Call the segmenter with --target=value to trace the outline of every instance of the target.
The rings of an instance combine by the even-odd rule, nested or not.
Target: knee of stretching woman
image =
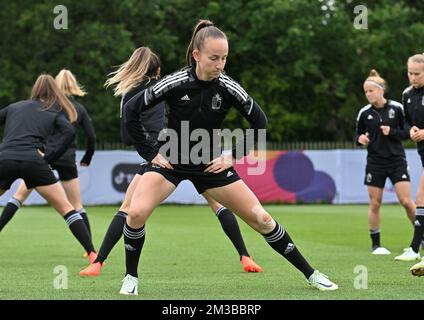
[[[267,213],[263,208],[256,208],[258,209],[253,209],[258,212],[255,212],[257,220],[259,224],[259,228],[258,232],[262,233],[260,234],[265,234],[269,233],[275,229],[276,223],[272,216]]]

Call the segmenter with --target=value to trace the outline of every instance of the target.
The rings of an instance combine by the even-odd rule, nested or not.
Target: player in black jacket
[[[417,143],[417,151],[421,158],[422,164],[424,168],[424,54],[417,54],[410,57],[407,64],[409,81],[411,85],[403,93],[402,101],[404,105],[406,116],[406,120],[410,126],[410,136],[413,141]],[[419,249],[419,245],[422,240],[424,232],[424,173],[422,173],[420,179],[416,195],[416,206],[415,236],[411,246],[416,253]],[[424,276],[424,260],[423,260],[410,268],[411,274],[418,276]]]
[[[30,100],[14,103],[0,110],[0,124],[5,124],[3,142],[0,147],[0,195],[10,188],[13,182],[19,178],[23,179],[28,188],[33,188],[51,204],[66,221],[73,234],[84,248],[90,261],[94,261],[96,254],[87,228],[80,214],[76,212],[69,202],[63,189],[58,182],[49,166],[57,160],[65,151],[73,140],[75,135],[73,126],[61,111],[63,109],[71,122],[77,121],[77,114],[75,108],[61,91],[53,78],[49,75],[40,75],[34,85]],[[46,151],[45,156],[40,150],[45,146],[47,138],[54,132],[60,132],[58,144]]]
[[[356,133],[356,140],[358,144],[367,146],[368,153],[364,184],[368,186],[368,192],[370,200],[368,212],[368,221],[372,243],[372,253],[376,255],[383,255],[390,254],[389,250],[381,246],[380,239],[380,210],[386,178],[390,179],[396,191],[397,196],[411,222],[415,222],[415,205],[411,197],[411,187],[405,154],[402,141],[409,137],[409,129],[404,119],[404,112],[402,104],[385,98],[384,93],[386,86],[385,82],[375,70],[371,70],[369,76],[364,83],[363,88],[369,104],[360,110],[357,118]],[[412,254],[408,250],[394,259],[403,260]]]
[[[168,148],[172,170],[163,165],[148,164],[142,183],[137,185],[132,198],[124,231],[125,246],[132,249],[126,252],[127,268],[120,294],[137,294],[138,279],[137,265],[144,241],[144,226],[148,218],[156,206],[173,192],[181,180],[190,179],[200,194],[205,192],[237,214],[254,229],[264,236],[269,245],[304,274],[310,285],[321,290],[334,290],[339,288],[325,276],[310,266],[297,249],[287,231],[272,218],[262,206],[254,194],[239,177],[233,166],[236,160],[241,158],[249,152],[262,130],[266,128],[267,119],[262,110],[238,83],[223,73],[228,53],[228,44],[226,35],[208,20],[201,20],[195,27],[187,53],[189,67],[166,77],[135,96],[124,105],[124,122],[132,137],[138,138],[142,131],[139,119],[140,114],[164,100],[169,104],[168,127],[167,132],[170,142],[164,145],[163,151]],[[246,137],[238,142],[232,153],[221,155],[220,139],[212,139],[219,136],[219,130],[230,107],[235,107],[250,124],[253,132],[253,139]],[[200,141],[202,148],[198,148],[198,142],[191,139],[194,135],[202,137]]]
[[[167,160],[159,154],[160,143],[158,137],[166,122],[165,111],[165,103],[163,102],[156,107],[141,114],[142,135],[136,140],[132,140],[126,131],[121,119],[121,138],[128,144],[133,144],[146,163],[142,164],[139,171],[130,184],[126,193],[124,201],[110,224],[95,262],[79,273],[84,276],[95,276],[99,275],[103,264],[112,249],[122,235],[124,225],[132,195],[137,184],[142,183],[142,178],[147,162],[162,164],[172,169]],[[138,93],[157,82],[160,76],[160,60],[147,46],[136,49],[129,60],[120,67],[106,83],[106,85],[115,85],[115,95],[121,96],[121,115],[123,105]],[[232,212],[218,203],[205,193],[207,201],[219,220],[223,229],[234,245],[239,254],[245,272],[262,272],[262,268],[250,257],[243,240],[236,218]]]
[[[56,77],[56,82],[61,90],[62,90],[75,107],[77,114],[77,120],[73,123],[75,130],[79,127],[83,128],[86,138],[86,150],[85,154],[81,160],[80,165],[86,167],[90,164],[95,148],[95,132],[90,118],[84,106],[75,100],[74,96],[84,96],[86,93],[77,82],[75,77],[68,69],[62,69]],[[61,157],[54,161],[51,165],[52,169],[57,170],[59,177],[68,199],[72,205],[82,217],[91,235],[91,231],[88,217],[82,205],[78,177],[78,171],[75,160],[76,156],[76,139],[69,146]],[[22,181],[14,195],[8,202],[4,209],[0,218],[0,232],[10,220],[32,191],[31,189],[27,189],[24,181]],[[56,131],[47,139],[46,152],[59,148],[61,133]]]

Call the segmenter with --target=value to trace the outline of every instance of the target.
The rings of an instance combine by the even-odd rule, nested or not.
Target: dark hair
[[[186,56],[186,62],[188,66],[192,65],[193,59],[192,54],[195,49],[201,50],[204,42],[208,37],[224,39],[227,39],[225,33],[218,28],[209,20],[199,20],[199,22],[195,25],[190,43],[187,49]]]

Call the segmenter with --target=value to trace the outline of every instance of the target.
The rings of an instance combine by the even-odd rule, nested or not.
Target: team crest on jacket
[[[214,110],[219,110],[221,106],[222,98],[219,94],[218,92],[217,94],[216,94],[212,97],[212,101],[211,108]]]
[[[394,119],[395,117],[395,111],[392,109],[390,109],[389,112],[389,119]]]

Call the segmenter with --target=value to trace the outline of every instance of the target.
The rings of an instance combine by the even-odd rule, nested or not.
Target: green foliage
[[[149,46],[161,56],[163,75],[185,66],[185,54],[194,24],[201,18],[211,19],[227,34],[230,44],[230,54],[226,69],[229,75],[240,82],[265,111],[269,119],[268,139],[276,141],[328,140],[352,140],[357,111],[366,103],[362,90],[362,84],[370,69],[376,68],[389,84],[388,98],[400,101],[402,90],[408,85],[405,64],[410,55],[424,51],[424,24],[421,19],[424,8],[419,2],[405,0],[395,2],[387,0],[364,1],[286,0],[224,0],[157,0],[61,1],[68,9],[68,30],[54,30],[53,22],[57,15],[52,10],[58,3],[52,0],[34,1],[3,1],[0,14],[1,34],[0,71],[0,106],[28,97],[33,83],[39,73],[46,72],[55,75],[63,66],[71,69],[90,94],[81,100],[92,116],[99,140],[119,141],[118,109],[119,102],[103,85],[107,75],[130,56],[133,49],[142,45]],[[368,9],[368,29],[355,30],[353,23],[356,16],[354,7],[364,3]],[[233,110],[226,119],[225,127],[246,126],[245,121]]]

